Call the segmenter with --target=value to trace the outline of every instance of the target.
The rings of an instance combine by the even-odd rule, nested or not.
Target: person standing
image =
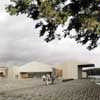
[[[46,79],[46,75],[43,75],[42,78],[42,80],[45,86],[47,84]]]
[[[54,84],[55,79],[55,75],[53,74],[51,74],[51,84]]]
[[[51,79],[50,74],[47,74],[46,77],[46,84],[49,85]]]

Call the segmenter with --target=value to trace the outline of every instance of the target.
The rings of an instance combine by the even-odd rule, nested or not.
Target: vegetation
[[[38,28],[41,27],[40,36],[42,36],[46,33],[48,33],[47,37],[45,39],[46,42],[48,42],[55,39],[56,38],[61,39],[62,37],[66,38],[66,36],[70,36],[70,37],[75,39],[78,43],[87,44],[88,44],[88,47],[86,47],[90,50],[98,46],[98,41],[100,37],[100,0],[63,0],[11,0],[14,4],[9,5],[6,9],[9,14],[12,15],[27,14],[27,17],[34,19],[32,20],[37,20],[42,18],[43,19],[47,22],[45,23],[42,22],[44,21],[37,22],[36,26],[34,27]],[[68,27],[64,28],[63,30],[64,34],[63,37],[59,34],[56,34],[55,32],[57,29],[59,25],[63,25],[61,26],[64,27],[66,22],[69,17],[69,16],[73,16],[70,20]],[[73,29],[75,29],[77,33],[73,36],[71,36],[71,32],[69,32]]]

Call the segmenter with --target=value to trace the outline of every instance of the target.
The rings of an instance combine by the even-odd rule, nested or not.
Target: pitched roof
[[[51,65],[46,64],[34,61],[32,62],[31,62],[20,67],[19,70],[21,72],[52,72],[52,70]]]

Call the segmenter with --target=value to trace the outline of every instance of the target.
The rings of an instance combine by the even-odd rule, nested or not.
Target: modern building
[[[38,77],[42,77],[42,75],[47,74],[51,74],[53,70],[52,71],[52,66],[50,65],[38,62],[34,62],[36,61],[29,63],[19,67],[19,75],[18,75],[21,79],[26,78],[31,78]]]
[[[100,67],[96,68],[92,68],[82,70],[88,74],[88,79],[90,79],[90,80],[95,82],[100,85]]]
[[[100,68],[90,68],[82,70],[85,72],[90,76],[99,76],[100,74]]]
[[[69,79],[67,80],[72,79],[78,79],[87,78],[87,74],[88,76],[87,72],[83,72],[82,69],[88,67],[93,67],[96,65],[88,63],[87,63],[76,61],[68,61],[63,64],[56,66],[57,71],[58,69],[62,71],[59,72],[63,72],[62,73],[60,77],[63,79]]]

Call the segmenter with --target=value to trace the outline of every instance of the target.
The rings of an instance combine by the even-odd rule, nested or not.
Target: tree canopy
[[[40,36],[44,36],[46,33],[47,35],[44,41],[48,42],[54,40],[55,38],[62,39],[60,38],[65,38],[68,36],[75,39],[77,42],[83,44],[81,45],[88,44],[88,49],[91,50],[96,47],[98,46],[98,41],[100,38],[100,0],[9,0],[14,3],[7,6],[9,7],[6,7],[7,12],[11,15],[14,15],[27,14],[27,17],[34,19],[32,20],[37,20],[42,19],[47,23],[45,23],[42,21],[37,22],[37,23],[35,26],[35,28],[37,28],[41,27],[40,34]],[[60,24],[63,28],[63,37],[60,36],[62,35],[58,33],[58,34],[55,33]],[[72,35],[70,31],[73,30],[71,29],[75,29],[76,30],[76,34],[74,35]],[[65,25],[68,19],[70,15],[71,17],[68,25]]]

